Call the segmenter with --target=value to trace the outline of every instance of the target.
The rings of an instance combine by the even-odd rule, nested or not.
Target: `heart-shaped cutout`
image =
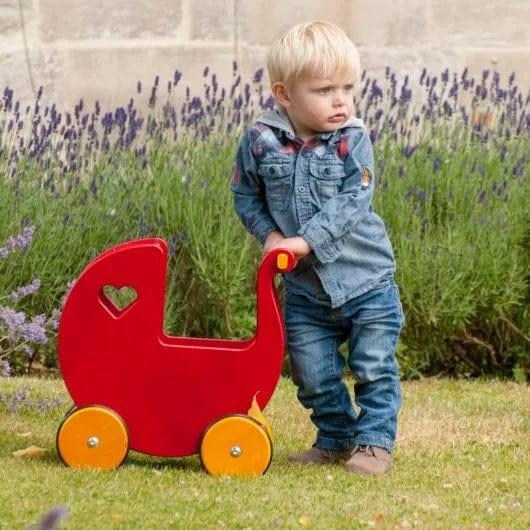
[[[137,292],[133,287],[129,286],[116,287],[110,284],[102,287],[100,294],[100,299],[108,310],[116,317],[121,316],[138,298]]]

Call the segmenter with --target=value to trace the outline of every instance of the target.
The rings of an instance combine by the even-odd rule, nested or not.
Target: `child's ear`
[[[284,107],[289,107],[291,104],[290,96],[288,92],[287,88],[285,84],[281,82],[276,82],[271,86],[271,90],[274,98],[278,103]]]

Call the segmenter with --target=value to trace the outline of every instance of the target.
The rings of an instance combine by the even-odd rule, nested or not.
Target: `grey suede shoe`
[[[303,452],[289,455],[288,459],[292,462],[304,464],[328,464],[341,462],[345,462],[350,456],[353,450],[351,449],[336,451],[326,449],[322,449],[314,446]]]
[[[375,474],[383,474],[390,471],[392,468],[392,456],[390,452],[385,449],[379,447],[363,445],[359,445],[354,447],[351,457],[344,463],[345,468],[349,471],[360,474],[368,475]]]

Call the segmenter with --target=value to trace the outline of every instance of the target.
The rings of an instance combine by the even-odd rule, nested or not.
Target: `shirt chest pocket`
[[[287,209],[290,203],[292,191],[292,164],[279,162],[262,162],[258,168],[258,173],[263,177],[266,193],[266,198],[268,206],[271,211],[283,211]]]
[[[345,174],[343,163],[331,163],[315,160],[310,160],[310,172],[313,178],[311,183],[317,196],[322,200],[330,199],[340,191]]]

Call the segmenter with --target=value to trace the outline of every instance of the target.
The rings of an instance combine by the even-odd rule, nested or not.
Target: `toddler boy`
[[[312,409],[311,419],[317,428],[316,442],[307,451],[289,456],[291,461],[304,464],[342,462],[347,470],[363,474],[379,474],[391,470],[401,393],[395,349],[405,319],[394,279],[395,265],[393,252],[384,224],[371,205],[374,188],[372,144],[362,121],[353,116],[353,89],[361,74],[357,50],[343,30],[328,22],[316,21],[296,25],[275,41],[268,53],[267,65],[272,92],[277,105],[274,110],[263,112],[244,134],[238,149],[230,186],[233,193],[235,210],[246,228],[264,247],[264,254],[277,246],[292,250],[299,258],[296,268],[283,276],[285,291],[285,323],[293,382],[298,387],[297,396],[305,408]],[[357,416],[342,375],[346,362],[355,378],[355,401],[361,411]],[[339,352],[339,346],[348,340],[348,359]]]

